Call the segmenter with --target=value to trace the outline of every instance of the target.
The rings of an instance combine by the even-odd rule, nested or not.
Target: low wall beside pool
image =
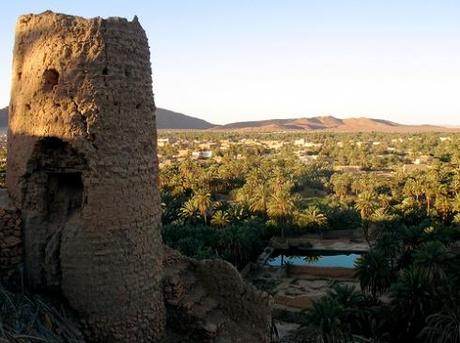
[[[307,275],[319,277],[324,277],[338,279],[351,279],[355,278],[355,273],[354,269],[350,268],[336,267],[324,267],[304,266],[287,265],[287,273],[291,275]]]

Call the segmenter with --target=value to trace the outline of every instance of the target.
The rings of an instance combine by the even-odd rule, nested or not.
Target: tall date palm
[[[208,210],[211,206],[212,205],[211,194],[203,191],[199,191],[193,195],[192,200],[199,212],[205,223],[206,225],[207,221],[207,214]]]
[[[281,230],[281,235],[284,240],[285,236],[285,227],[289,222],[293,215],[295,208],[294,198],[287,189],[282,189],[272,195],[267,205],[267,212],[268,216],[276,222],[280,226]]]

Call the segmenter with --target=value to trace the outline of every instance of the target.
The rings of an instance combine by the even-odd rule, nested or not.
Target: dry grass
[[[71,343],[78,342],[85,342],[76,322],[68,315],[64,309],[58,309],[51,305],[41,297],[36,295],[30,295],[23,292],[12,292],[0,285],[0,343],[13,342],[67,342]]]

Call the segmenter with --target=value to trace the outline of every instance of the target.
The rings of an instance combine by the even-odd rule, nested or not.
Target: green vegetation
[[[207,258],[222,258],[241,268],[245,266],[250,260],[254,260],[260,251],[262,251],[269,236],[261,222],[256,220],[249,220],[222,227],[215,227],[202,224],[193,225],[189,224],[173,224],[165,225],[163,232],[163,238],[166,244],[176,249],[189,256],[200,259]]]
[[[381,223],[390,219],[399,220],[407,226],[423,223],[429,226],[443,225],[448,227],[460,221],[460,152],[456,147],[460,142],[460,136],[456,134],[396,134],[366,133],[344,134],[320,133],[303,134],[297,133],[260,134],[219,133],[161,133],[160,138],[161,186],[165,232],[184,225],[191,227],[204,225],[215,230],[226,230],[228,226],[243,225],[247,221],[256,222],[261,232],[258,236],[263,240],[272,235],[288,236],[311,232],[345,229],[359,229],[368,241],[379,235]],[[187,248],[187,252],[193,256],[212,257],[220,250],[213,245],[205,248],[195,240],[196,249]],[[211,159],[192,159],[191,152],[209,149],[213,154]],[[180,247],[173,241],[166,239],[169,244]],[[254,256],[257,252],[249,252],[247,256]],[[227,260],[235,260],[231,255]]]
[[[372,242],[372,249],[356,262],[356,274],[360,281],[362,291],[347,289],[348,295],[338,297],[337,290],[317,301],[309,312],[309,325],[317,338],[325,342],[458,342],[460,295],[458,287],[460,258],[455,249],[460,233],[460,227],[438,225],[434,227],[427,227],[424,223],[408,226],[399,220],[381,223],[379,238]]]
[[[194,160],[188,157],[173,163],[164,165],[161,169],[164,232],[163,237],[168,244],[193,257],[204,258],[219,256],[241,267],[260,253],[272,235],[298,234],[310,230],[315,231],[328,229],[328,214],[332,217],[332,222],[352,223],[357,220],[349,210],[338,207],[331,207],[319,201],[308,204],[308,198],[302,198],[300,192],[311,187],[310,183],[323,174],[330,174],[331,171],[314,166],[308,168],[289,152],[279,156],[261,156],[255,155],[242,159],[223,156],[221,162]],[[323,183],[317,182],[318,191],[324,191]],[[237,246],[245,246],[243,252]]]
[[[159,150],[161,157],[161,187],[164,206],[163,216],[165,241],[185,254],[199,258],[219,256],[241,267],[260,253],[267,240],[274,235],[285,237],[307,233],[321,233],[329,230],[358,229],[372,248],[356,262],[356,273],[362,290],[336,284],[329,294],[318,300],[308,312],[298,316],[297,322],[303,322],[302,336],[320,342],[460,342],[459,244],[460,226],[460,134],[337,134],[327,133],[297,134],[179,133]],[[192,159],[190,152],[202,149],[212,150],[213,157],[208,159]]]

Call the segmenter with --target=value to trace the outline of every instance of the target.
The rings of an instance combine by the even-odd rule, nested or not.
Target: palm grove
[[[287,237],[309,232],[324,232],[328,230],[357,229],[370,244],[370,251],[359,259],[355,267],[362,290],[337,285],[305,314],[303,336],[305,341],[336,342],[460,342],[460,294],[458,288],[458,242],[460,230],[460,170],[458,145],[460,136],[455,134],[383,134],[379,133],[341,134],[324,133],[302,134],[175,133],[176,143],[159,148],[163,163],[161,170],[161,188],[163,203],[163,237],[168,244],[188,255],[198,258],[221,257],[241,268],[258,255],[272,236]],[[194,160],[188,155],[175,159],[179,150],[193,150],[204,140],[213,142],[211,148],[216,158],[205,160]],[[304,136],[313,143],[308,148],[295,146],[294,141]],[[298,157],[302,154],[316,157],[306,164]],[[283,141],[281,146],[273,148],[263,142]],[[221,141],[230,141],[230,145],[222,150]]]

